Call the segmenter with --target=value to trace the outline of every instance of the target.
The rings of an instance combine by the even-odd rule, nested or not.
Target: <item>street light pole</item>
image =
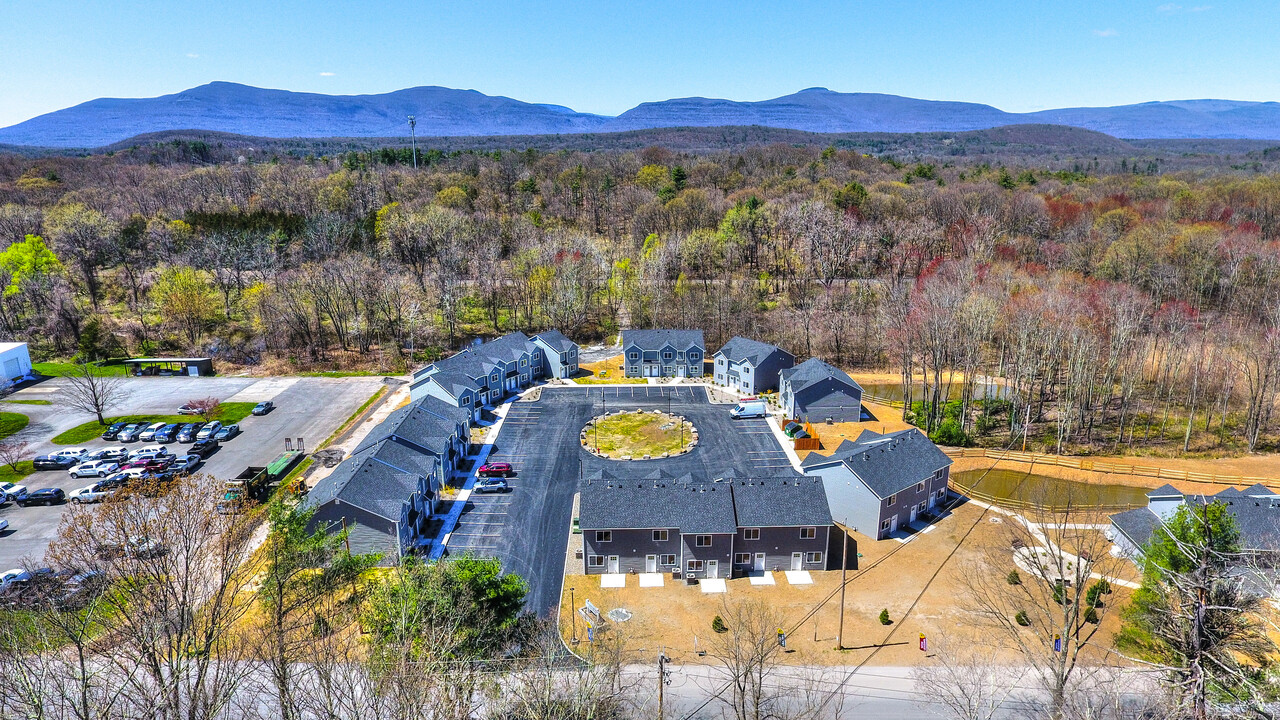
[[[408,115],[408,121],[411,131],[412,154],[413,160],[413,166],[416,171],[418,167],[416,152],[416,119],[414,115]]]
[[[571,587],[571,619],[572,631],[571,644],[576,645],[580,641],[576,633],[576,607],[575,588]]]
[[[842,527],[843,537],[841,588],[840,612],[837,650],[843,650],[843,635],[845,604],[846,573],[848,562],[848,533],[847,516]]]

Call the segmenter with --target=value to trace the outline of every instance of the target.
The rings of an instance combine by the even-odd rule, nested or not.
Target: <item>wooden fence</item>
[[[863,394],[863,400],[865,401],[897,408],[902,408],[905,406],[905,402],[901,400],[896,400],[884,397],[867,394]]]
[[[793,439],[794,449],[798,451],[805,450],[817,450],[821,449],[821,443],[811,423],[805,422],[803,426],[805,431],[810,436],[806,438],[797,438]]]
[[[1224,475],[1194,472],[1185,470],[1097,461],[1091,459],[1015,451],[1006,451],[982,448],[943,448],[944,453],[953,458],[984,458],[1060,467],[1094,472],[1148,477],[1160,479],[1226,485],[1280,484],[1276,478]]]

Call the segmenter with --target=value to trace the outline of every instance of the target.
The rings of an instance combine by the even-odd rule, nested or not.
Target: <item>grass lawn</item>
[[[20,431],[28,425],[29,419],[26,415],[10,412],[0,412],[0,440],[4,439],[11,436]]]
[[[659,456],[665,453],[675,453],[681,450],[683,441],[686,445],[692,434],[693,424],[685,421],[683,435],[680,427],[671,416],[664,414],[629,412],[611,416],[598,420],[598,433],[595,425],[587,425],[587,441],[593,448],[597,443],[601,452],[612,457],[628,456],[632,457]]]
[[[98,424],[96,420],[74,427],[56,436],[51,440],[54,444],[73,445],[89,441],[100,436],[106,426]],[[137,423],[142,422],[152,423],[156,422],[177,423],[195,422],[201,419],[197,416],[159,414],[161,415],[138,415],[116,416],[106,418],[107,425],[117,422]],[[256,403],[248,402],[231,402],[221,404],[217,413],[211,418],[226,424],[237,423],[249,415]]]
[[[53,404],[50,400],[38,399],[8,399],[3,401],[9,403],[31,405],[49,406]]]
[[[5,464],[0,464],[0,482],[5,482],[20,483],[22,479],[34,472],[32,461],[28,460],[24,460],[17,463],[16,470]]]
[[[77,363],[42,362],[31,364],[35,372],[47,377],[62,377],[72,375],[79,375],[80,367]],[[97,363],[89,365],[95,375],[110,376],[125,376],[128,368],[121,360],[110,360],[103,363]]]

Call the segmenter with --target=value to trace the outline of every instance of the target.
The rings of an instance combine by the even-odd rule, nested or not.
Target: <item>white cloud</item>
[[[321,72],[318,74],[322,77],[330,77],[335,76],[335,72],[330,72],[324,71],[326,72]]]
[[[1188,12],[1192,12],[1195,13],[1208,11],[1213,9],[1213,5],[1204,5],[1202,6],[1195,6],[1188,9]]]
[[[1104,38],[1117,36],[1118,32],[1112,28],[1100,30],[1094,30],[1093,33],[1095,36]]]
[[[187,52],[186,57],[193,59],[200,58],[199,54],[195,53],[188,53]]]

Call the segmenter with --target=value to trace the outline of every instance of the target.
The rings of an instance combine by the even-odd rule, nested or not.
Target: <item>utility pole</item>
[[[848,535],[847,516],[842,526],[843,538],[842,564],[841,585],[840,611],[837,650],[843,650],[843,634],[845,607],[846,574],[848,561]]]
[[[1027,440],[1029,429],[1031,405],[1028,403],[1025,416],[1024,425],[1024,436],[1022,446],[1022,452],[1026,452]]]
[[[416,119],[414,115],[408,115],[408,122],[411,132],[412,153],[413,161],[413,166],[416,171],[418,167],[416,152]]]
[[[658,709],[657,720],[664,720],[664,691],[665,685],[669,683],[668,676],[669,672],[666,668],[669,659],[662,650],[658,656]]]

